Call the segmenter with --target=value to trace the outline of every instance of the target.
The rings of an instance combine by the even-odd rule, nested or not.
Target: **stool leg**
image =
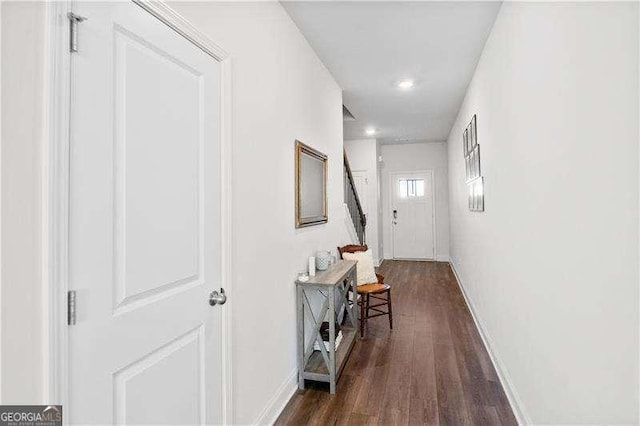
[[[370,313],[370,294],[367,294],[366,301],[366,317],[368,320]]]
[[[360,337],[363,338],[364,334],[364,323],[365,319],[364,314],[364,298],[361,294],[360,307]]]
[[[387,289],[388,308],[389,320],[390,328],[392,331],[393,327],[392,310],[392,305],[390,289],[388,291]]]

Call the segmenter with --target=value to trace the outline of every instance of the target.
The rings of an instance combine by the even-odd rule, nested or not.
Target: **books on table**
[[[329,351],[329,346],[330,326],[328,321],[322,322],[319,332],[322,340],[326,350]],[[342,339],[342,332],[338,323],[335,323],[335,349],[337,349]],[[314,350],[319,351],[320,347],[317,339],[314,343]]]
[[[342,331],[339,331],[336,337],[335,342],[335,349],[337,350],[341,342],[342,338]],[[325,347],[325,348],[328,352],[330,347],[330,342],[323,339],[323,343]],[[320,349],[317,339],[314,343],[314,350],[315,350],[319,351]]]

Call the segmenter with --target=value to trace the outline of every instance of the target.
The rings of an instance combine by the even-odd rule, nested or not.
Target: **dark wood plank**
[[[322,409],[317,414],[314,423],[320,425],[337,424],[344,421],[343,413],[351,413],[357,396],[361,388],[362,376],[343,376],[340,380],[340,385],[336,390],[336,394],[330,397]]]
[[[373,343],[375,347],[376,356],[371,360],[375,361],[371,367],[364,371],[363,378],[363,384],[353,408],[353,412],[368,415],[374,417],[378,416],[380,408],[384,395],[389,370],[390,354],[388,350],[389,346],[386,340],[379,339],[375,339]],[[365,340],[361,342],[365,345]]]
[[[416,331],[414,341],[413,356],[412,360],[411,399],[409,410],[409,424],[420,424],[435,425],[439,424],[439,417],[437,403],[437,397],[435,359],[433,344],[433,339],[430,330],[420,331]]]
[[[383,400],[380,409],[379,419],[382,424],[407,424],[411,397],[411,387],[407,385],[411,382],[412,366],[413,344],[413,335],[397,337],[393,343],[393,350],[391,362],[389,364],[389,370]]]
[[[356,413],[351,413],[347,424],[352,426],[367,425],[367,426],[372,425],[377,425],[378,421],[377,417],[370,416],[362,414]]]
[[[439,418],[440,424],[451,425],[464,425],[471,424],[471,420],[466,405],[464,391],[457,365],[453,342],[448,326],[449,319],[442,308],[443,313],[439,317],[439,322],[442,326],[437,329],[434,351],[435,356],[436,376],[437,397]]]
[[[282,424],[298,425],[301,424],[312,424],[319,414],[319,413],[329,399],[336,396],[328,394],[328,385],[326,385],[327,391],[319,389],[319,386],[313,386],[301,392],[299,392],[293,397],[302,396],[299,401],[295,410],[285,417],[281,414],[277,422],[275,423]],[[287,411],[286,407],[283,413]]]
[[[374,318],[368,321],[365,339],[358,339],[338,384],[336,395],[329,395],[327,385],[317,384],[295,394],[275,424],[355,425],[359,424],[494,425],[517,425],[516,421],[504,392],[449,265],[439,262],[385,261],[378,271],[392,287],[394,318],[394,330],[390,332],[387,317]]]

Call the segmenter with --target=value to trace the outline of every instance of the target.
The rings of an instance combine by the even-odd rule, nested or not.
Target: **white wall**
[[[379,214],[380,210],[380,200],[378,195],[380,168],[377,160],[379,143],[374,139],[364,139],[362,140],[350,140],[344,141],[344,145],[352,172],[365,172],[367,179],[366,186],[367,190],[365,194],[359,194],[360,199],[366,197],[367,201],[368,215],[367,219],[366,234],[367,245],[371,248],[374,259],[377,265],[381,262],[382,257]]]
[[[385,145],[381,145],[381,154],[383,158],[382,171],[382,206],[383,212],[382,216],[383,232],[384,258],[393,259],[392,224],[392,208],[390,202],[390,178],[393,173],[409,171],[434,170],[436,222],[436,260],[449,261],[449,206],[447,145],[444,141],[435,143],[420,143]]]
[[[638,114],[638,3],[538,3],[516,2],[503,4],[448,140],[449,154],[451,229],[451,258],[492,351],[525,421],[537,424],[634,424],[638,422],[638,299]],[[474,113],[476,117],[485,184],[485,213],[468,212],[462,148],[462,132]]]
[[[1,285],[0,332],[1,386],[2,404],[28,404],[47,403],[46,356],[46,295],[42,264],[44,259],[43,214],[43,160],[46,154],[44,140],[45,112],[44,83],[46,19],[44,4],[33,2],[1,2],[1,91],[2,95],[1,170]]]
[[[263,421],[270,420],[264,410],[283,389],[287,398],[294,387],[296,364],[296,321],[294,281],[298,272],[306,269],[307,258],[319,249],[333,249],[348,240],[343,215],[342,105],[341,90],[282,7],[277,2],[223,3],[172,3],[175,9],[229,53],[233,61],[234,141],[233,145],[234,283],[230,300],[233,304],[233,343],[235,424],[253,423],[264,413]],[[328,155],[329,224],[296,230],[294,226],[294,142],[296,138]]]
[[[296,387],[295,302],[294,281],[298,272],[306,269],[307,258],[319,249],[332,249],[348,241],[343,212],[342,157],[342,107],[341,90],[279,3],[212,3],[174,3],[173,7],[230,54],[233,62],[233,195],[234,281],[229,303],[233,309],[233,343],[235,424],[271,421]],[[44,5],[2,1],[2,335],[2,403],[48,403],[46,352],[46,293],[41,265],[47,253],[43,233],[42,179],[47,148],[43,142],[44,112],[43,88],[48,75],[44,68],[46,20]],[[295,230],[294,223],[294,142],[296,138],[327,154],[329,159],[329,224]]]

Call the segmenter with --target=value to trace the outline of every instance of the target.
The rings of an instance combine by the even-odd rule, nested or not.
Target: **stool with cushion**
[[[348,245],[343,247],[338,247],[338,251],[343,259],[354,260],[358,261],[357,270],[358,279],[357,292],[360,297],[358,303],[360,307],[360,336],[364,337],[364,326],[368,319],[379,316],[388,315],[390,328],[393,329],[392,311],[391,294],[390,295],[391,286],[384,283],[384,277],[374,271],[371,253],[366,245]],[[371,299],[374,299],[373,304],[371,304]],[[381,309],[386,305],[386,310]],[[369,313],[374,310],[373,314]]]

